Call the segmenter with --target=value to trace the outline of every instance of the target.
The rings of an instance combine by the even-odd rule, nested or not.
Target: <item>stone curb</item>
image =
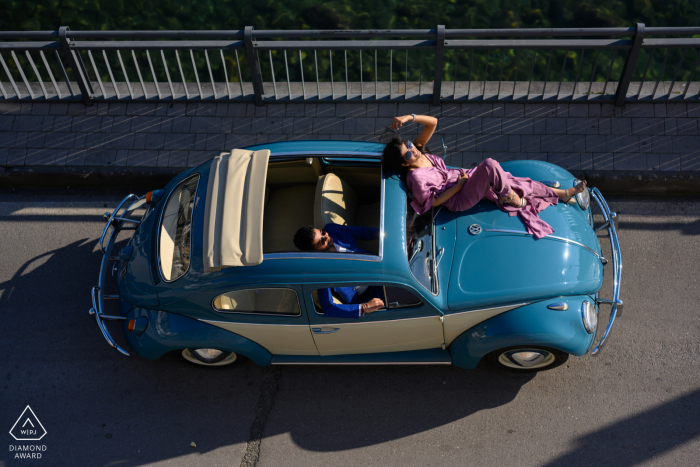
[[[177,175],[187,169],[184,168],[127,167],[26,166],[20,167],[0,168],[0,186],[32,186],[55,187],[75,186],[94,187],[144,187],[150,189],[161,187]],[[575,176],[587,180],[589,187],[597,187],[603,194],[639,194],[700,195],[700,172],[679,172],[625,171],[586,171],[571,171]]]

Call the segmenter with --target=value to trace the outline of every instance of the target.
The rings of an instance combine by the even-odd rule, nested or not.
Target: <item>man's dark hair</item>
[[[299,250],[304,251],[314,251],[313,241],[315,237],[314,227],[312,225],[308,225],[299,229],[294,236],[293,241],[295,245]]]

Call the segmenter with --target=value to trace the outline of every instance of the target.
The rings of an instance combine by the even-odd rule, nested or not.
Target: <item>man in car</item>
[[[357,240],[374,240],[379,238],[379,229],[333,224],[328,224],[322,229],[317,229],[310,225],[300,228],[296,233],[293,240],[299,250],[306,251],[352,253],[372,254],[357,246]],[[382,287],[372,286],[358,286],[356,287],[341,287],[321,289],[317,290],[318,298],[325,316],[343,318],[359,318],[364,314],[376,311],[384,307]],[[343,303],[334,303],[334,296]]]

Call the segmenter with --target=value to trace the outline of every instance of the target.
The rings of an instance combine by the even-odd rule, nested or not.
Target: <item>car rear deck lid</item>
[[[235,149],[230,152],[222,153],[212,161],[208,182],[204,220],[203,250],[204,272],[219,271],[221,268],[256,265],[261,263],[263,258],[262,237],[264,198],[268,162],[270,154],[269,150],[252,151]]]

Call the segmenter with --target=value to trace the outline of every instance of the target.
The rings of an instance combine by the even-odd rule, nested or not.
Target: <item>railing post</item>
[[[434,76],[433,105],[439,105],[440,101],[442,80],[445,38],[445,25],[438,25],[437,28],[435,65]]]
[[[72,49],[71,49],[69,44],[73,41],[67,38],[66,34],[71,28],[63,26],[59,28],[59,37],[63,50],[67,57],[73,71],[73,75],[77,81],[82,97],[83,102],[87,106],[93,106],[92,95],[90,91],[91,87],[87,78],[86,72],[82,66],[77,61]]]
[[[258,107],[263,105],[263,95],[264,93],[260,63],[253,43],[253,34],[254,26],[246,26],[244,30],[244,36],[247,58],[250,70],[254,93],[255,103]]]
[[[645,27],[644,23],[637,23],[637,30],[635,34],[632,47],[626,59],[617,88],[617,96],[615,105],[618,107],[623,107],[626,96],[642,45],[644,37]]]

